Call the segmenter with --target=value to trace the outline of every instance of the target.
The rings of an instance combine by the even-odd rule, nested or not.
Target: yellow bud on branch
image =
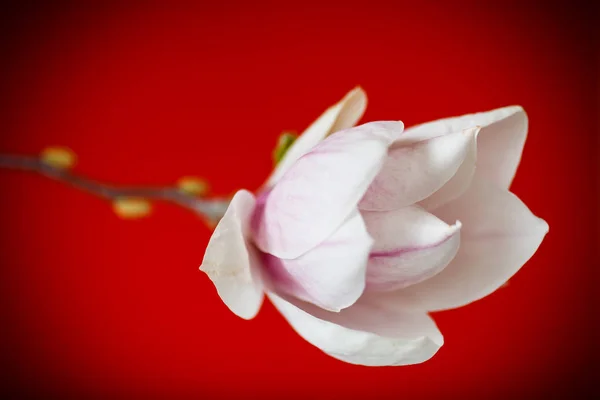
[[[127,197],[122,197],[124,198],[119,198],[113,201],[113,209],[116,214],[120,217],[126,219],[136,219],[144,217],[150,214],[151,210],[151,205],[149,201],[143,198]]]
[[[67,169],[71,168],[75,165],[76,161],[76,156],[74,152],[68,148],[56,146],[52,146],[44,149],[41,153],[40,157],[43,162],[55,168],[63,169]]]
[[[197,196],[201,196],[205,195],[208,191],[209,187],[208,183],[204,180],[196,177],[181,177],[177,183],[177,187],[183,192],[187,194]]]

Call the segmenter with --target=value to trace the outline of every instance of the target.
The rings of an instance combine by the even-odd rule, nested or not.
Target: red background
[[[358,83],[368,92],[370,103],[364,120],[401,119],[408,125],[442,117],[521,103],[530,116],[530,133],[513,191],[550,224],[550,232],[536,255],[504,289],[468,307],[435,315],[447,342],[432,360],[416,367],[368,368],[344,364],[328,357],[299,338],[270,304],[265,304],[257,318],[248,322],[235,317],[221,302],[208,278],[198,271],[210,231],[188,211],[160,203],[151,218],[137,221],[119,220],[104,201],[33,174],[0,170],[1,207],[0,350],[4,391],[15,396],[99,398],[289,398],[461,398],[528,398],[587,390],[597,337],[593,331],[597,311],[592,300],[593,274],[597,271],[596,198],[597,104],[597,9],[572,2],[366,2],[351,6],[348,2],[328,5],[297,2],[250,5],[242,2],[211,4],[130,2],[128,6],[99,4],[22,7],[3,10],[0,89],[0,153],[35,154],[48,145],[68,145],[80,156],[76,171],[101,180],[118,183],[170,184],[185,174],[200,175],[210,180],[214,193],[226,195],[241,187],[257,189],[271,169],[271,150],[281,130],[301,130]]]

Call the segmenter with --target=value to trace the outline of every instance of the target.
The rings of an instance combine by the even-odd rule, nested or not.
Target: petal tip
[[[366,99],[366,93],[362,86],[360,85],[356,85],[348,94],[348,96],[356,94],[360,94],[360,95],[365,97]]]
[[[255,318],[259,312],[262,307],[262,303],[264,302],[264,294],[261,298],[260,302],[257,307],[250,308],[246,309],[230,309],[235,315],[245,320],[251,320]]]
[[[396,121],[395,121],[401,129],[398,133],[399,134],[403,132],[405,127],[404,123],[402,122],[404,121],[398,120]]]
[[[499,108],[492,111],[498,111],[503,112],[503,114],[507,116],[505,118],[515,114],[520,113],[526,114],[526,113],[523,106],[515,104],[512,105],[510,105]]]
[[[540,225],[540,230],[544,232],[544,236],[549,233],[549,224],[543,219],[538,217],[538,222]]]
[[[391,144],[400,138],[405,128],[403,121],[399,120],[394,120],[392,121],[388,121],[383,123],[386,124],[390,124],[386,127],[390,130],[391,134],[387,136],[389,137],[388,144]]]
[[[442,334],[440,333],[439,335],[423,336],[421,337],[424,341],[426,340],[434,344],[438,349],[442,347],[444,344],[444,338]],[[434,352],[434,354],[432,356],[436,354]]]
[[[454,224],[450,226],[450,233],[452,234],[462,229],[462,225],[461,221],[457,220],[456,220]]]

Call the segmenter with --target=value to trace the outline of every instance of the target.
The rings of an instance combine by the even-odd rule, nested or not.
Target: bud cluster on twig
[[[152,210],[152,201],[166,201],[190,210],[204,219],[207,224],[214,226],[223,215],[229,203],[227,198],[207,198],[209,187],[207,182],[201,178],[190,176],[185,176],[179,179],[173,187],[155,187],[119,186],[98,182],[72,172],[77,160],[76,154],[70,148],[55,146],[44,148],[38,157],[31,156],[0,154],[0,167],[17,170],[32,171],[101,197],[111,202],[113,211],[120,217],[126,219],[135,219],[148,216]]]

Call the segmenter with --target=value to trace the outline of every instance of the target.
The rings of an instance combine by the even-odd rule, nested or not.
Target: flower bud
[[[40,157],[43,162],[55,168],[63,169],[67,169],[71,168],[75,165],[76,161],[76,155],[73,151],[66,147],[52,146],[44,149],[41,153]]]
[[[276,166],[284,156],[288,150],[290,148],[297,138],[296,134],[289,132],[285,132],[280,135],[276,146],[273,152],[273,159]]]
[[[180,191],[190,195],[197,196],[204,196],[208,191],[209,187],[208,183],[204,180],[196,177],[183,177],[178,180],[177,185]]]
[[[129,197],[122,197],[124,198],[119,198],[113,201],[113,209],[116,214],[120,217],[126,219],[136,219],[144,217],[148,215],[151,211],[151,205],[149,201],[145,199],[141,198]]]

